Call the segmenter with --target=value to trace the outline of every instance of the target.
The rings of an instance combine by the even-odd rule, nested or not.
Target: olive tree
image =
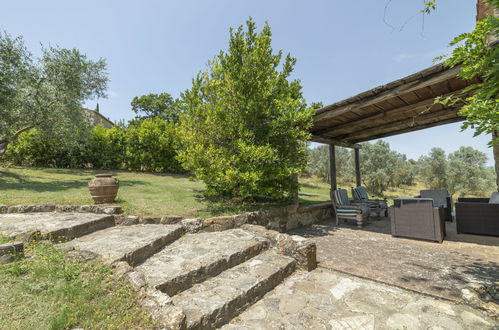
[[[96,97],[105,97],[108,80],[106,70],[106,62],[102,59],[95,61],[90,60],[76,49],[65,49],[57,47],[42,48],[42,55],[37,59],[27,50],[21,37],[14,38],[6,32],[0,32],[0,156],[5,153],[9,144],[16,140],[22,132],[35,128],[44,136],[57,139],[61,143],[70,143],[78,141],[78,137],[85,133],[86,120],[82,105],[87,100]]]
[[[258,34],[254,20],[247,20],[246,28],[231,29],[228,51],[222,51],[209,63],[206,71],[200,73],[193,81],[193,86],[183,94],[184,111],[181,115],[180,132],[184,147],[179,156],[185,167],[206,183],[208,195],[218,195],[248,198],[262,197],[271,198],[290,198],[297,189],[296,177],[306,166],[306,142],[309,137],[308,129],[312,121],[312,110],[308,109],[302,95],[300,81],[289,79],[296,61],[289,54],[283,59],[282,51],[274,52],[271,46],[271,30],[267,23]]]
[[[430,153],[426,156],[421,157],[419,161],[420,175],[421,179],[426,186],[431,189],[448,189],[448,171],[449,167],[447,159],[445,152],[442,148],[435,148],[437,147],[431,149]]]

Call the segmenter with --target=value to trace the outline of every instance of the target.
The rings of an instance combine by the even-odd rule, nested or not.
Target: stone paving
[[[294,274],[259,301],[222,328],[223,330],[242,329],[325,329],[329,330],[344,329],[357,329],[361,330],[378,329],[440,329],[458,330],[465,329],[498,329],[499,324],[481,312],[468,306],[430,297],[387,285],[321,268],[311,272]]]
[[[16,237],[24,239],[29,239],[29,237],[38,234],[45,238],[57,239],[61,238],[70,239],[102,229],[114,226],[114,219],[113,215],[82,213],[27,213],[23,214],[0,214],[0,234],[9,237]]]
[[[77,238],[69,242],[62,244],[63,248],[87,251],[91,251],[101,256],[103,260],[111,264],[118,261],[126,261],[132,266],[139,263],[167,244],[179,238],[184,233],[182,226],[178,225],[138,225],[111,227]]]
[[[418,240],[392,237],[390,233],[389,219],[380,220],[375,220],[362,229],[343,223],[338,228],[332,220],[294,231],[290,233],[307,237],[316,243],[319,266],[408,289],[459,302],[462,301],[462,289],[467,287],[470,283],[482,283],[489,284],[499,281],[499,237],[492,237],[472,235],[456,235],[454,223],[447,223],[447,236],[442,244]]]
[[[115,227],[114,216],[80,213],[0,214],[0,235],[30,237],[37,233],[46,238],[76,239],[60,246],[76,250],[76,255],[100,256],[113,265],[117,274],[125,275],[140,293],[144,309],[164,327],[171,329],[212,329],[230,322],[224,329],[499,329],[499,324],[483,312],[448,300],[460,301],[460,290],[470,282],[490,283],[497,280],[499,239],[455,234],[450,227],[448,239],[441,244],[390,237],[386,219],[374,222],[361,230],[345,225],[337,227],[330,221],[292,232],[293,236],[266,230],[262,226],[248,225],[223,231],[200,232],[199,219],[184,219],[177,225],[136,225]],[[303,272],[312,262],[315,266],[315,246],[308,241],[317,243],[319,268],[311,272]],[[288,277],[298,266],[301,270]]]

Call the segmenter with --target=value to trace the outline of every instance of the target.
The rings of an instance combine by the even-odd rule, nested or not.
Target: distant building
[[[115,125],[111,120],[104,116],[98,111],[98,107],[97,106],[96,110],[86,109],[84,109],[88,119],[88,121],[91,126],[95,126],[100,124],[106,128],[111,128],[115,126]]]

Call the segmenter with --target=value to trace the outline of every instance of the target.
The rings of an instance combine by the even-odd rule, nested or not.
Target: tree
[[[25,47],[22,37],[13,38],[6,32],[0,32],[0,156],[6,152],[8,144],[16,140],[21,133],[35,127],[44,136],[57,139],[62,143],[70,143],[79,140],[75,137],[86,133],[84,112],[81,107],[84,101],[97,97],[105,97],[108,80],[106,72],[106,62],[102,59],[95,61],[90,60],[76,49],[64,49],[57,47],[42,48],[42,57],[36,60]]]
[[[494,179],[490,172],[486,167],[487,158],[486,154],[471,147],[465,147],[463,146],[453,153],[449,154],[449,189],[451,193],[457,193],[461,195],[469,194],[485,196],[493,190],[493,183]]]
[[[440,57],[440,59],[446,59],[444,63],[450,67],[461,65],[460,76],[464,79],[470,79],[479,78],[479,82],[468,87],[468,91],[473,91],[473,95],[463,100],[458,97],[449,97],[445,99],[438,99],[435,101],[445,104],[451,104],[464,101],[464,105],[460,111],[462,115],[466,116],[466,120],[463,125],[463,129],[473,128],[476,136],[483,133],[491,134],[493,138],[489,145],[493,148],[496,167],[497,185],[499,190],[499,67],[498,63],[499,55],[499,50],[497,46],[499,39],[499,18],[496,14],[499,10],[499,0],[487,0],[492,14],[477,22],[475,29],[471,32],[464,33],[457,37],[451,42],[451,46],[456,46],[450,55]],[[487,6],[480,0],[479,6]]]
[[[306,172],[321,179],[325,182],[329,182],[330,177],[329,146],[325,145],[321,145],[313,149],[309,149],[309,160]],[[348,148],[344,148],[336,146],[335,149],[336,171],[338,182],[345,185],[353,182],[355,176],[353,159],[352,154],[352,150]]]
[[[382,196],[384,192],[395,183],[395,179],[394,175],[402,155],[390,149],[389,143],[380,140],[373,144],[367,143],[363,143],[360,153],[360,157],[362,180],[369,192],[376,195]]]
[[[178,122],[180,111],[180,102],[178,99],[174,99],[170,94],[166,93],[162,93],[160,94],[151,94],[145,95],[138,97],[134,97],[131,103],[132,111],[138,115],[137,118],[140,119],[157,116],[174,122]]]
[[[308,130],[312,122],[312,110],[307,108],[301,92],[301,86],[298,80],[288,80],[296,62],[289,54],[282,60],[282,51],[274,53],[271,47],[271,30],[267,23],[259,34],[254,21],[250,18],[246,24],[246,30],[241,26],[235,30],[231,29],[228,51],[222,51],[209,63],[206,71],[201,73],[194,79],[192,88],[183,93],[184,111],[181,115],[180,133],[184,144],[184,149],[179,156],[185,167],[206,183],[208,195],[217,195],[250,198],[258,197],[277,198],[290,198],[297,189],[297,182],[293,178],[306,167],[306,142],[310,135]]]
[[[420,175],[423,182],[428,188],[433,189],[448,189],[448,181],[447,183],[449,165],[448,164],[445,152],[442,148],[432,148],[428,156],[424,156],[420,158]]]

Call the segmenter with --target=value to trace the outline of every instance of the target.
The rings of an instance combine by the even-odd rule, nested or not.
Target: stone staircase
[[[71,240],[59,245],[76,253],[97,255],[129,279],[132,286],[141,292],[144,309],[159,322],[162,328],[173,329],[214,329],[227,323],[272,290],[302,264],[297,256],[304,253],[297,248],[302,244],[293,241],[288,235],[267,231],[263,227],[250,225],[216,232],[189,232],[189,226],[181,223],[168,225],[146,224],[123,226],[114,226],[106,215],[80,215],[66,216],[44,214],[42,222],[39,215],[32,215],[35,223],[22,235],[29,236],[29,230],[39,232],[49,238],[53,232],[61,234],[59,227],[63,227]],[[8,215],[0,215],[0,232],[20,233],[19,227],[13,226]],[[31,223],[25,213],[23,224]],[[72,226],[76,226],[83,230],[71,230]]]

